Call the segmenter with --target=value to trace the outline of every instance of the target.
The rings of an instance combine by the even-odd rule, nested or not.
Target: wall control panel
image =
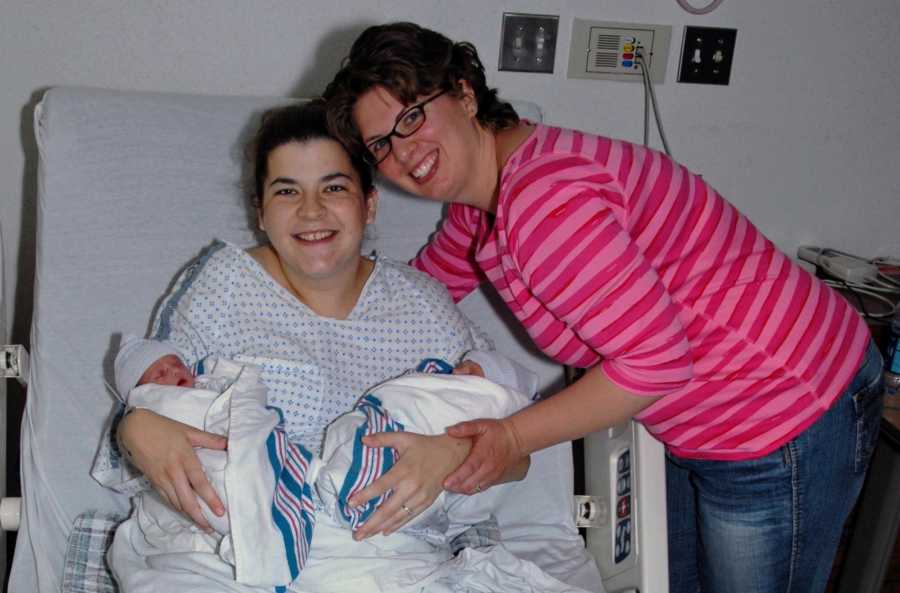
[[[635,57],[638,46],[643,49],[644,60],[648,63],[651,81],[658,84],[664,81],[672,27],[665,25],[647,25],[628,23],[615,23],[574,19],[567,78],[599,79],[641,82],[643,78]]]

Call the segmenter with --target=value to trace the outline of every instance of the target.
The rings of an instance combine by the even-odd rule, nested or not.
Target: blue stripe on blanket
[[[270,434],[266,441],[267,453],[274,473],[276,485],[271,508],[273,521],[281,533],[284,545],[285,557],[292,580],[296,579],[305,565],[308,557],[316,518],[314,511],[313,494],[310,486],[306,481],[306,475],[313,455],[301,446],[290,442],[279,425]]]
[[[417,365],[416,370],[417,372],[434,374],[452,374],[454,368],[453,365],[442,359],[434,358],[425,358]]]
[[[386,473],[396,463],[396,451],[391,448],[376,448],[366,447],[361,440],[364,436],[381,432],[403,432],[405,426],[393,419],[383,407],[380,400],[371,394],[367,394],[357,402],[355,409],[364,413],[367,419],[357,428],[354,438],[351,465],[337,498],[338,508],[342,517],[354,531],[364,523],[389,497],[391,491],[369,501],[363,507],[352,507],[347,500]]]

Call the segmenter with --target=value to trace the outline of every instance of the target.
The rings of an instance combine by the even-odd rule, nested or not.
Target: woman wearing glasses
[[[658,152],[607,137],[523,121],[486,86],[484,71],[474,48],[413,24],[400,23],[368,28],[357,40],[326,94],[332,131],[395,184],[418,196],[452,203],[441,230],[412,263],[444,283],[457,301],[488,279],[538,346],[555,361],[587,370],[580,380],[548,399],[501,421],[471,421],[447,430],[452,436],[472,438],[474,445],[466,461],[450,476],[418,475],[399,466],[362,494],[372,498],[389,489],[431,488],[436,480],[451,490],[468,493],[490,486],[522,456],[550,445],[636,418],[666,445],[672,591],[817,591],[824,588],[844,520],[858,494],[876,437],[881,407],[881,359],[863,322],[841,297],[795,265],[699,176]],[[399,447],[410,435],[383,435],[374,443]],[[367,524],[369,534],[379,532],[380,516]]]

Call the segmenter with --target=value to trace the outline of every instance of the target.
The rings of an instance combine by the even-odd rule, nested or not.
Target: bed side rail
[[[0,530],[5,531],[17,531],[20,525],[21,513],[21,497],[5,497],[0,500]]]
[[[0,349],[0,378],[9,379],[16,379],[21,385],[26,386],[27,382],[29,366],[29,356],[27,350],[21,345],[3,345]]]
[[[15,379],[25,387],[27,382],[29,367],[29,356],[27,350],[22,345],[3,345],[0,349],[0,379]],[[21,513],[21,497],[2,497],[0,501],[0,531],[15,531],[19,528]]]

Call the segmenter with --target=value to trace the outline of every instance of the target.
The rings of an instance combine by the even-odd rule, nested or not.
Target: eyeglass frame
[[[449,92],[449,89],[444,89],[421,102],[411,106],[404,110],[396,117],[394,126],[388,134],[379,137],[366,144],[362,157],[364,161],[372,167],[376,167],[384,161],[391,154],[393,147],[391,140],[393,136],[400,138],[407,138],[413,135],[421,129],[427,119],[427,115],[423,107],[441,96]],[[396,129],[403,119],[412,112],[417,110],[420,111],[422,116],[421,123],[413,130],[407,133],[402,133]],[[370,148],[373,144],[386,140],[388,149],[382,158],[378,159]]]

